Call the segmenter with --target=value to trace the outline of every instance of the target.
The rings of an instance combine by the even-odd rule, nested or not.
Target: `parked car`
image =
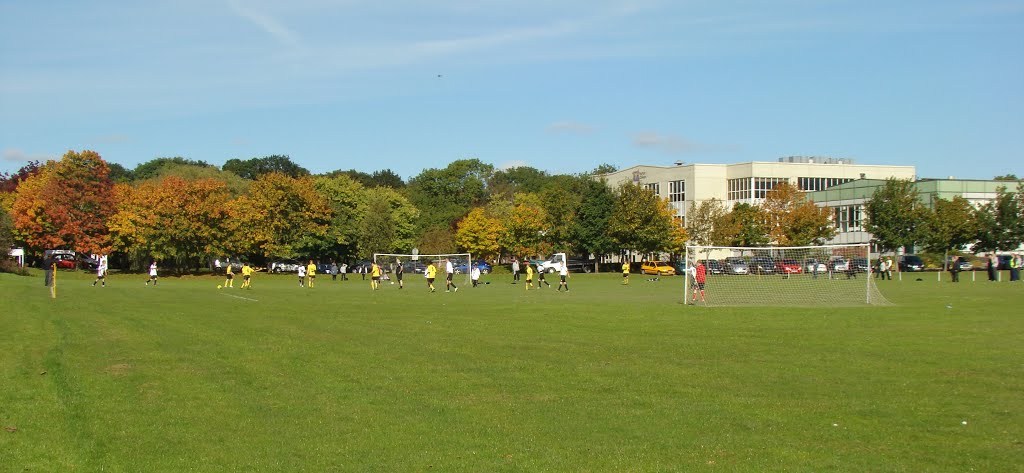
[[[721,263],[717,260],[709,259],[705,259],[698,262],[705,265],[706,274],[711,274],[715,275],[724,273],[725,269]]]
[[[780,273],[789,274],[798,274],[803,273],[803,268],[797,260],[793,259],[785,259],[779,260],[776,264],[776,268]]]
[[[832,256],[829,261],[828,264],[832,271],[842,273],[848,271],[849,267],[849,263],[844,257],[840,256]]]
[[[771,258],[767,257],[755,257],[750,259],[749,268],[752,273],[764,275],[769,274],[775,274],[777,270],[775,261]]]
[[[750,273],[749,267],[743,259],[738,257],[729,257],[724,260],[723,266],[726,274],[737,275],[745,275]]]
[[[975,269],[973,265],[970,260],[965,257],[961,257],[959,261],[959,271],[972,271]],[[946,268],[950,268],[953,263],[953,257],[949,257],[945,266]]]
[[[904,255],[899,257],[898,262],[898,269],[902,272],[917,272],[925,270],[925,265],[920,256],[914,255]]]
[[[100,263],[99,259],[92,255],[81,257],[78,261],[78,267],[84,270],[92,271],[98,269]]]
[[[57,269],[72,269],[72,270],[77,268],[78,261],[74,254],[60,253],[52,255],[53,260],[56,265]]]
[[[426,270],[427,265],[422,262],[421,261],[409,261],[402,261],[403,270],[405,273],[416,274],[423,274]]]
[[[489,274],[492,270],[491,264],[485,261],[481,260],[473,261],[473,266],[480,269],[481,274]],[[467,272],[467,263],[459,263],[459,264],[454,265],[455,272],[460,274]]]
[[[300,265],[305,267],[305,264],[293,259],[281,259],[271,263],[269,267],[271,273],[294,273],[298,271]]]
[[[641,273],[662,276],[671,276],[676,274],[676,270],[669,263],[661,261],[646,261],[641,264]]]
[[[805,272],[810,273],[828,273],[828,266],[814,258],[808,258],[804,264]]]
[[[860,273],[864,273],[868,272],[869,267],[867,258],[854,258],[849,262],[852,264],[855,271]]]

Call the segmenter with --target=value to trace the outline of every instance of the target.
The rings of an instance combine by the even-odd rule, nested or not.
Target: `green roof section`
[[[932,202],[939,198],[950,200],[955,196],[971,199],[989,198],[997,192],[998,188],[1003,187],[1010,191],[1015,191],[1018,185],[1024,181],[975,180],[953,179],[920,179],[913,183],[918,192],[920,201],[930,207]],[[885,185],[886,180],[874,179],[861,179],[834,186],[825,190],[806,193],[807,198],[817,203],[870,199],[874,193],[876,189]]]

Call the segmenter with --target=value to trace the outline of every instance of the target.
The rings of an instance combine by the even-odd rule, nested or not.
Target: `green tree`
[[[201,160],[193,160],[180,157],[159,157],[137,165],[127,176],[132,180],[137,181],[161,177],[161,172],[164,168],[172,166],[182,167],[182,166],[202,168],[208,168],[215,167]]]
[[[608,174],[613,173],[618,171],[618,167],[612,164],[607,163],[603,163],[599,165],[589,173],[592,175],[597,175]]]
[[[977,235],[977,224],[974,217],[974,209],[968,201],[960,196],[954,196],[952,200],[938,199],[933,202],[933,211],[928,214],[927,227],[923,243],[929,251],[940,252],[946,256],[942,261],[948,261],[948,251],[958,249],[976,241]]]
[[[375,187],[366,190],[366,210],[359,223],[359,252],[362,257],[369,258],[375,253],[405,253],[410,251],[414,245],[415,222],[420,212],[410,203],[406,197],[389,187]]]
[[[409,181],[406,190],[410,200],[422,212],[418,227],[424,229],[435,227],[454,228],[454,224],[473,207],[483,205],[487,202],[489,194],[486,184],[493,173],[493,167],[476,159],[454,161],[443,169],[427,169]]]
[[[871,233],[879,246],[886,251],[894,251],[900,248],[911,248],[922,239],[928,211],[920,204],[917,191],[912,181],[908,180],[889,178],[883,186],[876,189],[871,198],[865,205],[866,218],[864,224],[864,229]]]
[[[0,208],[0,251],[5,251],[14,246],[14,233],[13,235],[14,227],[13,220],[8,212],[4,209]]]
[[[705,246],[718,244],[722,242],[719,235],[730,235],[729,229],[724,226],[729,222],[724,221],[729,212],[721,199],[712,198],[707,200],[692,202],[686,217],[686,230],[691,244]]]
[[[615,208],[616,197],[613,191],[603,179],[597,180],[587,178],[580,192],[580,202],[572,228],[572,239],[575,252],[587,255],[591,254],[595,255],[595,273],[597,269],[597,262],[601,256],[613,253],[618,247],[614,239],[609,235],[607,228]]]
[[[222,170],[232,172],[245,179],[254,180],[262,175],[272,173],[280,173],[295,178],[310,175],[309,171],[293,162],[288,155],[272,155],[259,158],[253,158],[248,160],[230,159],[223,165]]]
[[[1009,174],[997,176],[994,177],[993,180],[1002,181],[1020,181],[1020,177],[1019,179],[1015,174],[1011,173],[1009,173]]]
[[[405,182],[399,175],[390,169],[374,171],[371,176],[371,181],[374,187],[387,187],[395,189],[401,189],[405,187]]]
[[[624,183],[618,187],[618,197],[608,229],[611,235],[622,249],[629,249],[641,254],[666,251],[672,251],[676,239],[678,226],[674,222],[671,208],[667,200],[659,199],[652,190],[628,183]]]
[[[1024,240],[1024,216],[1022,212],[1021,201],[1015,192],[1008,192],[1005,187],[998,187],[996,198],[978,208],[975,215],[978,227],[977,242],[974,246],[974,252],[995,251],[1016,249]],[[1020,185],[1017,190],[1022,190]]]
[[[521,166],[495,171],[488,182],[489,189],[493,198],[504,198],[509,199],[513,197],[515,193],[520,193],[539,192],[548,183],[550,176],[545,172],[529,166]]]
[[[323,256],[331,256],[337,258],[342,258],[356,255],[358,251],[358,244],[362,218],[367,214],[367,192],[365,187],[345,174],[337,174],[331,177],[321,176],[314,178],[314,187],[330,208],[332,217],[325,238],[319,242],[319,246],[314,253]]]

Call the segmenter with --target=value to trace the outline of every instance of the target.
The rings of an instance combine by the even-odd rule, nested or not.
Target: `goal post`
[[[688,271],[683,283],[685,300],[691,302],[695,271],[703,264],[706,306],[782,306],[805,307],[846,307],[891,304],[878,290],[873,279],[874,267],[868,243],[795,247],[754,247],[686,246],[685,260]]]
[[[470,273],[472,266],[472,258],[470,253],[430,254],[413,253],[409,254],[389,253],[374,253],[373,259],[387,274],[393,275],[399,260],[402,264],[404,272],[404,277],[407,283],[411,282],[410,278],[414,276],[424,277],[427,266],[432,262],[437,270],[435,288],[439,281],[443,286],[446,276],[446,259],[451,262],[454,270],[453,282],[458,286],[471,284]]]

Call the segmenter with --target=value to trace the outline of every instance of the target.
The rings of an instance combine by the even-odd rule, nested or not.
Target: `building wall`
[[[762,187],[769,186],[777,180],[785,180],[796,186],[800,178],[857,179],[865,178],[883,180],[887,178],[914,179],[916,170],[913,166],[892,166],[802,162],[798,163],[784,162],[748,162],[733,164],[687,164],[671,166],[657,166],[639,165],[601,176],[614,188],[626,181],[637,185],[657,187],[659,197],[668,198],[672,181],[683,181],[685,185],[685,197],[681,202],[672,202],[682,225],[687,210],[694,204],[715,198],[724,201],[728,208],[739,202],[755,204],[762,202],[764,191],[758,194],[755,189],[759,184],[758,179],[771,180],[761,183]],[[730,181],[744,185],[750,190],[749,196],[730,195]]]

